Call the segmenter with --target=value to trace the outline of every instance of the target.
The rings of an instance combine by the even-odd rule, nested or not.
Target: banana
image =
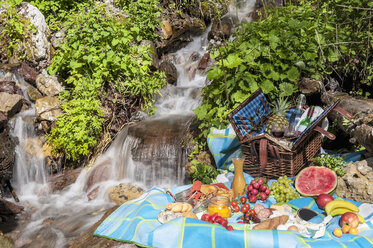
[[[350,210],[352,209],[344,208],[344,207],[342,208],[334,208],[329,214],[329,215],[334,216],[342,215],[347,212],[354,212]],[[356,213],[355,211],[354,213]]]
[[[344,208],[349,209],[350,212],[359,212],[359,210],[357,206],[352,203],[348,201],[342,200],[335,200],[328,202],[325,207],[325,212],[329,215],[331,215],[331,213],[334,209],[339,208]]]
[[[356,213],[359,219],[359,223],[361,224],[365,223],[365,220],[360,214]]]

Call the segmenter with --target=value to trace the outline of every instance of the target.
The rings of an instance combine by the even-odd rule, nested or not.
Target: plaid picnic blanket
[[[299,248],[304,247],[317,248],[330,247],[352,248],[373,247],[373,204],[354,202],[359,207],[361,215],[365,218],[367,222],[359,225],[359,235],[344,234],[341,238],[335,237],[332,233],[334,228],[338,227],[339,217],[335,217],[328,225],[325,235],[318,239],[306,238],[292,231],[264,230],[250,230],[249,225],[241,224],[232,224],[234,231],[229,231],[217,224],[211,224],[200,220],[188,218],[178,218],[161,225],[157,219],[158,213],[164,209],[165,204],[172,202],[172,198],[161,188],[154,187],[148,191],[138,199],[128,202],[122,205],[105,220],[95,231],[94,235],[125,242],[134,243],[143,247],[155,247],[166,248],[187,247],[200,248],[213,247],[217,248],[224,247],[258,247],[262,248],[269,247],[282,247],[287,248],[294,247]],[[316,211],[320,211],[312,198],[300,198],[288,202],[295,210],[302,207],[307,206]],[[174,193],[186,188],[186,186],[182,186],[172,190]]]

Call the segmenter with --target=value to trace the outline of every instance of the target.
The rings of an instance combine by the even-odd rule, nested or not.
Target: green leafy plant
[[[321,166],[326,167],[334,171],[335,171],[338,176],[342,177],[346,174],[345,165],[346,167],[346,162],[341,157],[337,157],[328,155],[321,155],[321,156],[310,159],[310,161],[313,161],[316,166]]]
[[[201,163],[196,160],[193,160],[192,163],[194,164],[191,168],[192,172],[190,173],[193,182],[198,180],[202,182],[202,184],[208,184],[212,183],[215,178],[220,174],[219,170],[209,165],[206,165]]]
[[[335,0],[331,1],[300,1],[297,6],[292,5],[266,10],[266,19],[241,25],[235,32],[235,39],[224,46],[213,51],[211,55],[216,61],[208,73],[209,84],[202,91],[203,103],[194,111],[201,123],[202,137],[206,137],[210,127],[228,124],[227,115],[251,94],[260,87],[272,103],[278,96],[287,96],[292,97],[298,90],[298,80],[302,77],[308,77],[320,80],[330,76],[334,77],[345,78],[349,75],[362,76],[355,84],[371,84],[372,56],[369,52],[372,46],[370,17],[368,13],[372,5],[371,1],[365,0],[361,1],[353,0],[349,1],[352,7],[343,7],[343,0]],[[359,57],[360,65],[348,63],[354,57]],[[361,28],[358,32],[357,27]]]
[[[139,34],[139,27],[135,26],[131,19],[125,19],[121,16],[114,16],[108,13],[104,4],[97,4],[93,6],[86,4],[82,4],[79,14],[71,14],[64,24],[66,31],[65,43],[61,45],[48,70],[51,74],[58,74],[64,78],[69,90],[59,95],[66,102],[63,106],[64,114],[57,118],[57,126],[49,135],[49,141],[57,151],[63,151],[67,157],[73,160],[78,160],[87,154],[96,145],[103,123],[102,112],[100,104],[102,93],[108,89],[112,89],[130,99],[135,98],[134,104],[152,114],[153,110],[154,95],[159,94],[159,90],[165,83],[163,74],[150,71],[149,67],[152,61],[149,55],[150,47],[137,44]]]

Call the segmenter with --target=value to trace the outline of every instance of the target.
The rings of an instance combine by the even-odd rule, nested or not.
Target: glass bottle
[[[303,108],[306,103],[306,98],[304,94],[300,94],[297,99],[296,103],[296,107],[289,119],[289,125],[287,129],[286,128],[284,136],[288,138],[297,136],[297,127],[300,118],[303,113]]]
[[[235,197],[243,195],[245,190],[246,182],[243,174],[243,170],[244,158],[233,158],[232,161],[234,165],[234,177],[232,183],[232,189],[234,193]]]
[[[208,213],[209,215],[213,215],[214,213],[218,213],[218,215],[224,218],[229,218],[231,214],[231,210],[229,208],[230,202],[228,197],[222,196],[217,196],[212,198],[208,207]]]
[[[299,134],[303,132],[311,123],[312,117],[314,112],[314,108],[316,107],[312,106],[311,106],[308,111],[307,113],[307,117],[301,121],[299,126],[298,128],[298,132]]]

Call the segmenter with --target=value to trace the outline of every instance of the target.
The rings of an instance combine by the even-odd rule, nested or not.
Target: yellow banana
[[[343,214],[347,212],[352,212],[357,213],[353,211],[350,211],[352,210],[347,208],[341,207],[337,207],[339,208],[334,208],[329,214],[329,215],[334,216],[342,215]]]
[[[365,220],[360,214],[356,213],[359,219],[360,224],[366,223],[365,222]]]
[[[357,206],[352,203],[348,201],[342,200],[334,200],[329,202],[328,202],[325,207],[325,212],[329,215],[331,215],[331,213],[334,209],[339,208],[345,208],[350,210],[348,211],[355,212],[359,212],[359,210]]]

